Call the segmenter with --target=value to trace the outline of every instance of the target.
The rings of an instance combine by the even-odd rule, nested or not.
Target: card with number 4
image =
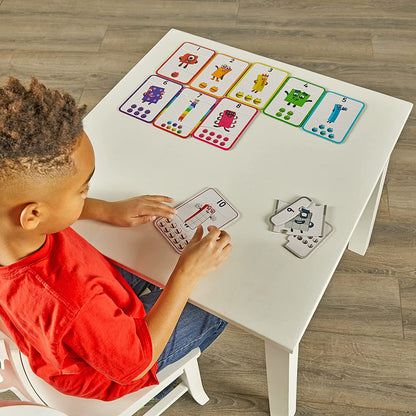
[[[325,89],[322,87],[294,77],[290,77],[270,102],[264,110],[265,114],[279,120],[297,127],[301,126],[308,115],[324,93]]]
[[[331,91],[327,91],[319,103],[315,108],[303,126],[303,130],[336,143],[340,143],[344,142],[347,136],[366,105],[362,102]]]

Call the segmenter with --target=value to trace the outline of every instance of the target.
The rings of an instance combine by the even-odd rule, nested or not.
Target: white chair
[[[179,377],[181,381],[171,392],[162,399],[156,402],[143,416],[157,416],[161,414],[187,391],[191,394],[195,401],[201,405],[205,404],[209,399],[202,386],[197,359],[200,355],[200,349],[195,349],[180,360],[166,367],[158,373],[159,385],[147,387],[116,400],[108,402],[92,399],[80,398],[66,395],[59,392],[32,372],[27,358],[19,351],[14,343],[8,336],[4,324],[0,321],[0,350],[1,371],[0,392],[11,390],[23,401],[40,404],[56,410],[68,416],[78,416],[84,414],[90,416],[130,416],[145,405],[160,392]],[[13,415],[13,407],[10,407],[10,415]],[[0,413],[1,416],[7,413]]]

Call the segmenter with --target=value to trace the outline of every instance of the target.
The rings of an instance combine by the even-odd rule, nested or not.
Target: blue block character
[[[327,123],[334,123],[341,111],[347,111],[347,107],[342,107],[342,105],[340,104],[335,104],[330,116],[329,117],[327,121],[329,122]]]

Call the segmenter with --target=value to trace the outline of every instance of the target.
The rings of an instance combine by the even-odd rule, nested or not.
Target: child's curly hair
[[[70,156],[76,145],[78,136],[83,132],[82,119],[86,111],[86,106],[78,107],[74,99],[70,94],[48,89],[33,76],[28,89],[19,80],[13,77],[9,77],[4,86],[0,88],[0,181],[19,175],[55,175],[68,170],[68,167],[72,167]]]

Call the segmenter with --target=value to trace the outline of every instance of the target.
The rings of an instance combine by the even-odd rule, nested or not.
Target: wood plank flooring
[[[172,27],[295,65],[409,101],[416,101],[416,4],[413,0],[356,0],[276,1],[268,0],[192,1],[72,0],[0,0],[0,83],[10,74],[26,81],[33,74],[50,87],[64,89],[92,108],[153,45]],[[413,111],[392,155],[371,243],[365,257],[346,251],[300,345],[297,416],[416,416],[416,118]],[[221,338],[204,353],[199,362],[204,383],[211,400],[202,408],[185,395],[164,414],[171,416],[181,415],[242,415],[259,416],[268,414],[267,390],[263,341],[230,324]],[[8,393],[0,395],[3,400],[13,396]]]

